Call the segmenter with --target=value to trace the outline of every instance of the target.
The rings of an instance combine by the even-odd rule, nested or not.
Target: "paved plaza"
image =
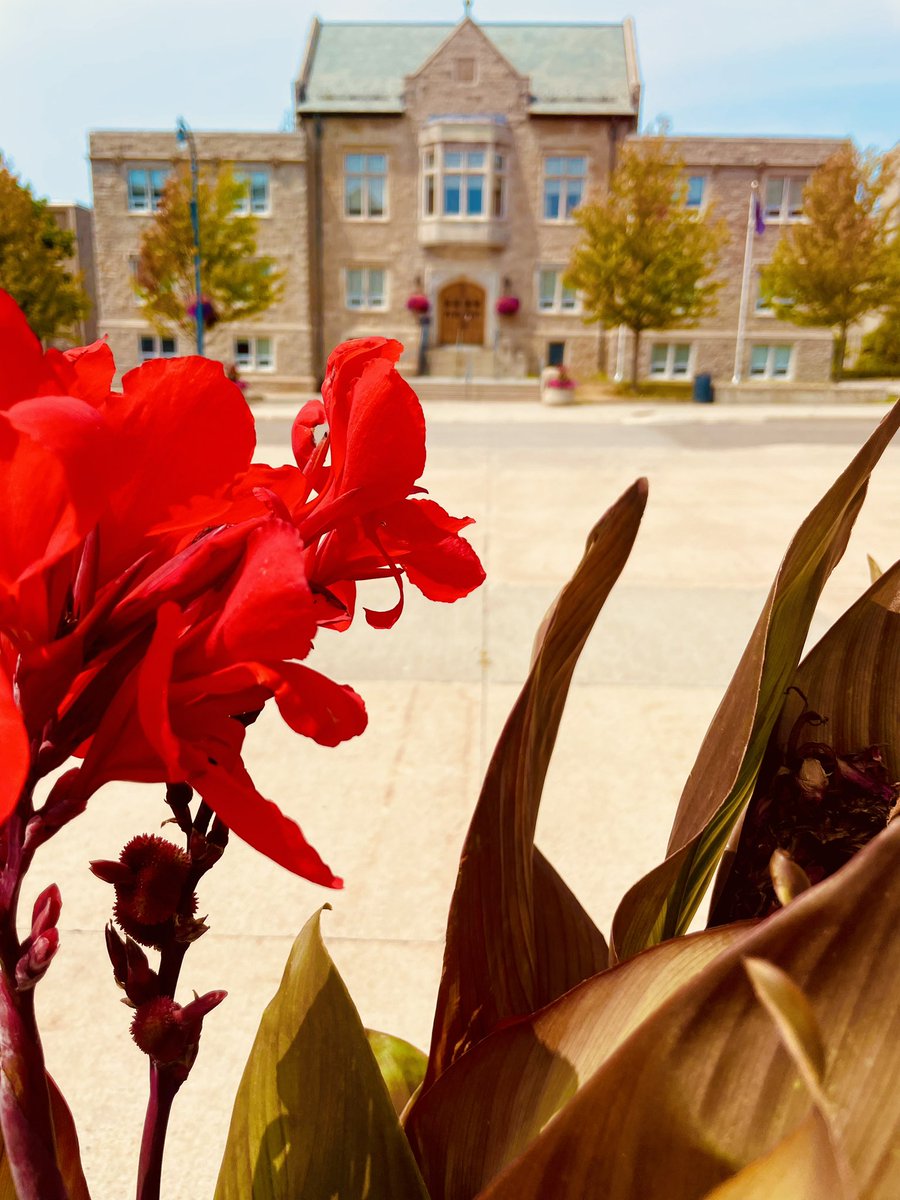
[[[661,858],[682,784],[795,528],[886,410],[882,407],[749,409],[640,404],[544,410],[539,405],[436,403],[428,407],[429,463],[424,483],[449,512],[476,517],[471,536],[489,576],[480,592],[452,606],[427,603],[409,588],[405,613],[392,632],[371,630],[362,622],[341,637],[324,631],[309,663],[356,688],[366,700],[371,722],[363,737],[334,751],[307,744],[268,713],[249,733],[247,763],[260,789],[290,813],[347,886],[326,894],[233,840],[222,863],[201,883],[200,908],[211,929],[187,955],[180,997],[223,987],[230,996],[207,1020],[195,1072],[176,1101],[163,1176],[165,1200],[211,1200],[234,1093],[263,1008],[276,988],[293,938],[313,911],[328,900],[322,930],[365,1022],[427,1046],[441,961],[443,929],[460,848],[491,749],[527,671],[533,635],[546,609],[580,558],[586,533],[607,507],[640,474],[650,479],[650,502],[633,556],[599,620],[574,680],[541,815],[537,841],[606,933],[620,894]],[[29,879],[34,893],[55,878],[62,890],[61,951],[38,994],[48,1065],[75,1112],[93,1200],[122,1200],[131,1195],[146,1094],[146,1060],[127,1038],[129,1015],[112,980],[102,933],[113,893],[86,870],[89,858],[113,858],[134,833],[156,830],[166,814],[159,787],[111,786],[92,799],[88,812],[41,852]],[[867,552],[885,567],[898,556],[900,444],[880,464],[847,554],[833,575],[812,631],[821,634],[868,584]],[[274,406],[258,411],[259,459],[275,463],[289,456],[289,413]],[[372,589],[367,604],[390,608],[396,593]]]

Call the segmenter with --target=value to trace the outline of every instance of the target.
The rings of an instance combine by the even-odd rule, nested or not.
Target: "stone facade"
[[[404,370],[428,369],[435,376],[524,377],[562,360],[577,378],[628,373],[629,337],[584,321],[577,297],[561,288],[561,277],[579,233],[570,201],[603,193],[622,146],[637,139],[640,87],[632,25],[477,25],[467,17],[459,25],[313,24],[297,90],[296,130],[278,134],[200,133],[195,139],[201,163],[265,172],[269,207],[259,218],[259,250],[276,258],[288,281],[283,301],[247,325],[213,329],[206,352],[228,363],[253,339],[263,339],[270,358],[241,369],[252,391],[273,395],[304,391],[322,378],[329,349],[347,338],[386,334],[404,342]],[[837,139],[685,137],[672,139],[691,185],[699,215],[713,208],[731,231],[719,268],[723,283],[716,312],[694,327],[644,335],[638,366],[641,377],[687,380],[699,372],[730,382],[735,364],[751,183],[757,180],[767,230],[754,237],[739,377],[765,383],[822,381],[829,376],[831,332],[792,326],[757,308],[759,266],[768,260],[781,233],[802,216],[797,206],[803,180],[841,144]],[[130,204],[129,173],[183,163],[173,133],[95,133],[91,136],[99,321],[123,370],[135,365],[153,334],[135,301],[130,267],[151,214]],[[411,296],[424,296],[430,309],[425,319],[406,306]],[[190,353],[193,341],[178,333],[176,352]]]
[[[48,209],[61,229],[74,234],[74,253],[65,265],[72,273],[81,275],[84,288],[92,305],[89,311],[73,330],[75,344],[88,344],[97,338],[98,301],[96,283],[92,214],[90,209],[80,204],[49,203]],[[62,344],[69,345],[72,339],[67,339]]]
[[[199,133],[194,136],[202,172],[228,162],[235,170],[262,171],[268,180],[267,211],[258,214],[257,247],[260,254],[273,257],[286,278],[283,299],[262,315],[249,321],[212,328],[207,335],[205,354],[226,364],[235,361],[238,339],[258,348],[260,339],[267,339],[270,363],[259,368],[253,363],[239,369],[251,390],[274,395],[306,391],[314,384],[311,354],[306,160],[302,137],[292,133]],[[174,132],[105,132],[91,133],[90,150],[93,183],[96,266],[101,331],[107,334],[122,374],[141,359],[141,338],[157,337],[157,349],[162,343],[142,314],[133,287],[133,266],[137,259],[141,235],[152,219],[152,211],[130,207],[129,172],[133,170],[168,170],[184,164],[185,156],[179,152]],[[173,334],[176,354],[192,353],[194,341],[179,330]]]
[[[730,238],[723,251],[717,274],[723,280],[716,311],[693,327],[645,334],[639,361],[639,376],[650,376],[653,345],[686,345],[690,347],[686,378],[701,372],[726,382],[736,374],[743,380],[813,382],[829,378],[832,338],[830,330],[796,326],[776,318],[771,311],[757,309],[759,269],[768,262],[781,235],[803,216],[791,213],[792,201],[800,195],[801,183],[844,143],[839,139],[691,137],[671,138],[672,149],[684,161],[686,176],[703,179],[701,215],[706,211],[726,221]],[[752,182],[758,182],[758,193],[764,216],[765,232],[750,235],[750,271],[742,352],[736,364],[739,316]],[[611,373],[622,374],[622,361],[630,363],[630,337],[624,337],[620,353],[618,331],[609,332]],[[795,181],[785,190],[780,213],[766,212],[767,201],[775,199],[780,179]],[[783,347],[777,365],[774,350],[768,352],[765,372],[759,374],[763,347]],[[786,374],[778,374],[786,362]]]
[[[585,326],[577,310],[539,307],[540,270],[564,268],[578,229],[573,219],[544,220],[545,167],[552,160],[584,162],[583,196],[605,185],[619,144],[636,126],[636,112],[563,116],[534,114],[529,79],[516,70],[479,26],[466,19],[404,83],[401,113],[309,113],[301,106],[298,125],[306,137],[312,184],[322,202],[312,208],[319,287],[314,289],[314,308],[322,325],[317,341],[325,349],[346,338],[391,332],[405,343],[407,365],[415,365],[422,330],[405,305],[411,294],[424,294],[430,303],[429,363],[432,374],[481,374],[513,376],[538,373],[547,362],[554,342],[574,371],[592,375],[600,365],[602,342],[596,327]],[[425,213],[425,157],[449,148],[457,154],[470,148],[487,162],[495,155],[503,156],[503,197],[501,213],[483,212],[471,220],[441,217],[439,198],[432,216]],[[347,214],[347,167],[357,156],[384,156],[386,188],[384,213],[371,218]],[[347,271],[374,269],[384,273],[385,298],[378,308],[360,311],[347,306]],[[459,325],[444,320],[447,293],[465,286],[474,297],[479,331],[472,346],[459,339]],[[516,315],[498,315],[497,302],[504,294],[520,301]],[[438,161],[436,189],[443,180]]]

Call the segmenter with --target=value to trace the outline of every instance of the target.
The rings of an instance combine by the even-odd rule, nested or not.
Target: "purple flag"
[[[754,207],[755,230],[757,234],[764,234],[766,227],[763,212],[758,193],[754,193],[753,201]]]

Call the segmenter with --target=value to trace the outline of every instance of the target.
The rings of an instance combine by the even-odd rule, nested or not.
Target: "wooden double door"
[[[439,294],[438,305],[438,344],[484,345],[485,320],[485,290],[476,284],[466,281],[457,281],[444,287]]]

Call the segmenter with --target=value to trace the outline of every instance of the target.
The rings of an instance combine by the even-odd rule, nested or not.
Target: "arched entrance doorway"
[[[466,281],[458,281],[447,285],[440,291],[438,301],[438,340],[440,344],[449,345],[457,344],[484,345],[485,303],[485,290],[476,284]]]

